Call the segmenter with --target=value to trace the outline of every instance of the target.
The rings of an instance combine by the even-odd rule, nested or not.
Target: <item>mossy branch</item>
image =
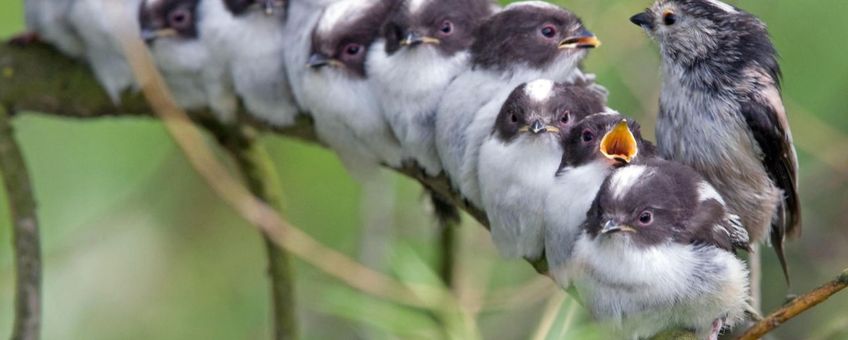
[[[15,138],[9,115],[4,107],[0,105],[0,167],[11,218],[13,246],[15,254],[16,287],[15,316],[11,338],[13,340],[37,340],[40,336],[41,312],[41,276],[42,270],[38,218],[36,214],[36,206],[30,176],[19,146]]]

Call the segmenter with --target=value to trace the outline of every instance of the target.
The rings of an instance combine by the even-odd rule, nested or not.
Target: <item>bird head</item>
[[[730,5],[718,0],[658,0],[649,8],[632,16],[629,21],[645,30],[649,36],[658,42],[665,60],[683,63],[691,63],[698,60],[715,59],[719,56],[729,58],[740,49],[745,49],[743,40],[754,31],[763,33],[765,26],[758,19]]]
[[[411,51],[426,48],[432,49],[447,57],[466,49],[470,46],[473,39],[473,31],[482,20],[491,13],[491,3],[487,0],[412,0],[397,2],[382,28],[381,36],[386,40],[386,52],[390,55],[404,50]]]
[[[582,84],[578,85],[557,83],[546,79],[540,79],[520,85],[514,89],[503,105],[496,120],[493,133],[496,137],[505,142],[510,142],[521,136],[526,136],[532,139],[543,136],[552,143],[558,143],[563,133],[571,128],[576,122],[589,115],[604,109],[605,99],[604,95],[590,88],[590,84]]]
[[[600,40],[586,28],[578,17],[565,9],[544,2],[534,1],[526,1],[512,4],[483,22],[475,34],[475,40],[470,50],[472,61],[475,66],[504,70],[519,65],[540,70],[564,70],[565,75],[570,74],[587,54],[588,49],[600,47]],[[551,76],[559,79],[559,73]]]
[[[139,11],[139,22],[141,31],[142,39],[149,44],[153,44],[158,39],[176,38],[185,39],[195,39],[198,35],[196,10],[198,5],[199,0],[146,0],[141,3],[141,7]]]
[[[379,1],[345,0],[334,3],[326,8],[313,32],[310,56],[306,66],[317,72],[327,69],[337,70],[353,77],[362,78],[366,77],[366,59],[369,47],[377,37],[380,27],[386,16],[390,7],[385,2]]]

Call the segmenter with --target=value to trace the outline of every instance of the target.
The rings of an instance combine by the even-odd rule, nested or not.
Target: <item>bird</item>
[[[716,339],[723,328],[731,328],[744,320],[751,309],[748,294],[748,273],[743,262],[735,256],[735,251],[748,249],[748,235],[738,216],[729,211],[725,201],[712,185],[691,168],[680,163],[659,159],[651,159],[641,164],[631,164],[617,169],[606,179],[593,203],[575,245],[568,269],[575,289],[594,318],[607,322],[622,335],[633,338],[649,338],[664,330],[678,328],[693,330],[699,339]]]
[[[11,42],[25,45],[38,41],[44,41],[51,44],[67,56],[84,60],[91,68],[96,78],[114,104],[119,104],[121,95],[125,91],[138,88],[124,53],[119,37],[115,33],[123,22],[119,21],[123,10],[136,11],[139,0],[110,1],[106,0],[25,0],[25,13],[28,32],[13,38]]]
[[[318,137],[339,155],[351,174],[362,181],[373,178],[380,164],[396,167],[401,166],[402,154],[400,144],[382,113],[377,97],[367,80],[371,75],[365,63],[370,46],[379,34],[380,27],[391,7],[389,2],[375,0],[344,0],[328,6],[318,22],[313,34],[311,52],[307,63],[310,70],[304,77],[304,105],[311,112]]]
[[[286,78],[296,107],[308,116],[312,114],[304,105],[304,81],[306,74],[313,71],[307,64],[311,54],[313,31],[316,27],[317,23],[327,6],[340,0],[286,0],[285,9],[285,19],[282,28],[282,34],[283,46],[282,57],[284,64]]]
[[[235,121],[238,101],[232,87],[232,82],[226,73],[227,58],[213,51],[214,47],[200,37],[201,32],[208,31],[208,26],[223,24],[207,14],[223,11],[223,2],[219,0],[144,0],[139,13],[139,21],[142,37],[149,47],[156,63],[177,103],[183,109],[199,109],[210,108],[220,122],[230,124]]]
[[[483,207],[487,214],[492,237],[500,253],[507,258],[523,257],[532,260],[539,259],[544,248],[544,202],[553,186],[554,178],[562,157],[561,134],[585,117],[605,110],[605,97],[585,85],[559,83],[546,79],[539,79],[518,86],[510,94],[495,120],[493,129],[480,148],[478,173]]]
[[[442,172],[442,166],[435,148],[435,113],[445,87],[466,66],[467,50],[472,42],[474,29],[485,18],[491,14],[493,4],[488,0],[402,0],[396,2],[381,31],[381,37],[371,46],[368,56],[369,79],[379,96],[381,106],[395,134],[403,146],[405,162],[418,166],[426,175],[435,176]]]
[[[203,20],[212,20],[221,24],[207,26],[208,30],[202,33],[202,39],[209,40],[214,52],[225,54],[235,93],[241,98],[247,113],[258,120],[277,127],[285,127],[293,124],[300,112],[288,81],[283,53],[285,47],[285,21],[288,20],[286,0],[223,0],[225,11],[216,11]],[[301,69],[303,65],[294,65]]]
[[[783,249],[786,237],[799,235],[801,228],[801,215],[797,184],[798,163],[788,120],[781,97],[781,73],[776,50],[771,41],[765,23],[745,11],[717,0],[659,0],[646,10],[631,17],[631,21],[645,30],[659,45],[663,75],[659,114],[656,130],[658,148],[664,157],[692,166],[710,182],[726,200],[730,209],[740,215],[753,243],[762,242],[768,236],[781,264],[785,280],[789,284],[789,274]]]
[[[565,9],[544,2],[534,1],[525,1],[511,4],[482,22],[474,33],[474,41],[469,49],[468,65],[447,87],[436,113],[436,147],[445,172],[451,180],[454,190],[459,192],[472,206],[482,207],[477,176],[477,164],[479,147],[492,130],[495,119],[511,91],[520,84],[542,78],[558,82],[591,81],[591,77],[584,76],[578,68],[579,63],[587,54],[587,49],[599,46],[599,40],[585,28],[578,17]],[[601,87],[596,85],[595,89],[605,92]]]
[[[567,266],[572,256],[573,247],[580,231],[580,227],[586,220],[586,216],[605,179],[617,168],[627,164],[644,162],[658,157],[655,146],[641,136],[641,126],[635,121],[627,118],[611,108],[607,108],[602,112],[593,114],[576,123],[562,135],[560,161],[549,186],[548,195],[543,202],[544,252],[550,275],[558,285],[564,289],[568,287],[570,283],[567,273]]]

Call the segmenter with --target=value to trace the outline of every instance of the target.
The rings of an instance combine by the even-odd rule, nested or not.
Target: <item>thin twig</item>
[[[792,318],[828,299],[832,295],[840,291],[848,286],[848,269],[845,269],[837,278],[804,295],[800,296],[781,308],[771,314],[747,330],[739,339],[742,340],[753,340],[758,339]]]
[[[216,194],[232,207],[244,218],[262,231],[279,246],[328,274],[365,293],[399,303],[426,308],[442,302],[446,295],[434,287],[417,287],[413,290],[407,285],[364,266],[345,255],[321,244],[302,231],[292,226],[272,208],[254,196],[237,180],[233,177],[207,146],[200,132],[184,111],[177,106],[154,64],[147,48],[139,39],[138,28],[131,25],[120,27],[119,35],[133,72],[151,108],[162,120],[166,128],[193,167]],[[428,300],[415,292],[427,291]]]
[[[36,206],[29,174],[20,149],[15,139],[9,116],[4,107],[0,106],[0,170],[3,180],[12,221],[16,276],[15,316],[11,340],[36,340],[40,338],[41,313],[41,275],[42,271],[38,220],[36,214]]]
[[[216,136],[235,161],[249,190],[260,199],[282,213],[282,195],[279,191],[279,182],[276,170],[270,161],[266,151],[256,139],[254,133],[244,128],[236,127],[232,129],[210,129],[214,132],[218,132]],[[267,235],[263,234],[268,262],[268,273],[271,285],[271,292],[273,335],[273,339],[280,340],[286,340],[297,339],[297,318],[294,297],[294,278],[288,253],[276,245]]]

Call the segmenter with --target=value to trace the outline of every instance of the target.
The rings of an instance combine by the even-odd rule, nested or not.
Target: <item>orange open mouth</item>
[[[626,120],[621,120],[612,130],[605,134],[600,144],[600,150],[602,154],[608,158],[626,163],[630,163],[636,156],[638,152],[638,146],[635,137],[630,130]]]

